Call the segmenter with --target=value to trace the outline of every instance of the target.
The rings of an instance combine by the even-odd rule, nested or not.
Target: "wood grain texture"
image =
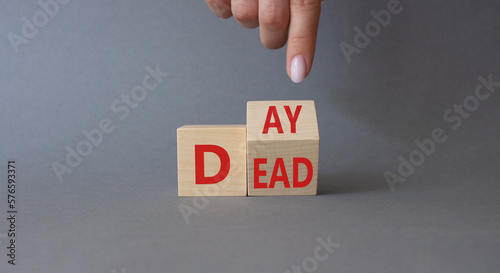
[[[246,125],[186,125],[177,129],[178,177],[178,196],[247,196],[246,151]],[[195,161],[195,145],[216,145],[221,147],[226,150],[230,160],[230,165],[228,174],[221,182],[214,184],[196,184]],[[221,168],[221,159],[214,153],[208,152],[204,154],[204,175],[208,177],[216,175]]]
[[[317,195],[317,184],[319,149],[319,132],[314,101],[249,101],[247,105],[247,154],[248,196],[271,195]],[[294,172],[298,175],[295,179],[298,183],[307,179],[308,170],[305,164],[298,164],[295,171],[293,163],[294,159],[298,159],[306,158],[312,165],[312,177],[309,184],[304,187],[297,187],[300,183],[294,184]],[[265,132],[264,128],[267,120],[274,124]],[[274,106],[276,110],[269,121],[270,106]],[[289,118],[289,113],[293,115],[297,114],[295,122]],[[260,183],[267,184],[266,188],[256,188]],[[273,175],[275,176],[274,188],[270,188]],[[278,117],[282,132],[278,129],[276,117]],[[258,176],[257,185],[254,178]],[[296,112],[300,105],[300,112]],[[288,106],[288,115],[285,107]],[[296,131],[292,133],[294,126]],[[284,180],[288,180],[288,184]]]

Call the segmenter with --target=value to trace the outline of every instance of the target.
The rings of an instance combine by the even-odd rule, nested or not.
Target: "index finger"
[[[287,51],[287,72],[290,78],[295,82],[301,82],[309,73],[311,69],[315,52],[316,40],[321,10],[321,0],[290,0],[290,24]]]

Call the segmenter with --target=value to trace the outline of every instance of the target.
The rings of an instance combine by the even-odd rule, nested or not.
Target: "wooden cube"
[[[188,125],[177,128],[178,170],[178,196],[246,196],[247,192],[246,157],[246,125]]]
[[[248,196],[269,195],[317,195],[317,183],[319,148],[319,132],[314,101],[249,101],[247,105],[247,152]]]

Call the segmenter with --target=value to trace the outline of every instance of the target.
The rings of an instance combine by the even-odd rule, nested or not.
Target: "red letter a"
[[[284,187],[286,188],[290,188],[289,180],[288,179],[283,158],[276,158],[276,162],[273,171],[270,181],[269,188],[274,188],[276,180],[277,181],[281,181],[284,183]],[[278,172],[281,168],[281,175],[278,176]]]
[[[283,129],[277,112],[276,106],[270,106],[268,111],[262,134],[268,134],[268,131],[270,127],[276,127],[278,131],[279,134],[283,133]],[[271,119],[274,115],[274,122],[271,122]]]

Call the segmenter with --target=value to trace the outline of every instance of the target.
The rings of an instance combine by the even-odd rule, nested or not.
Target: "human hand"
[[[312,66],[314,55],[322,0],[206,0],[211,10],[219,17],[224,19],[234,16],[237,22],[241,25],[248,28],[254,28],[260,26],[260,38],[263,45],[270,49],[277,49],[283,47],[288,39],[286,68],[288,76],[296,83],[303,81],[310,71]]]

